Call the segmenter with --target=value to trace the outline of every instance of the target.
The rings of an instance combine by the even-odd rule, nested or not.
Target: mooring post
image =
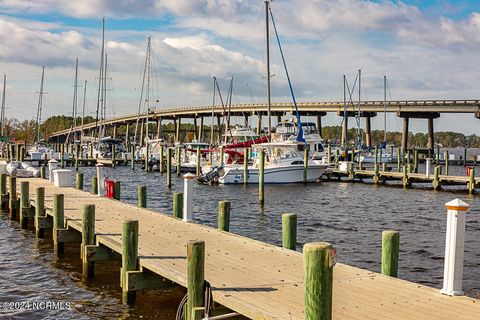
[[[137,189],[138,193],[138,207],[142,208],[146,208],[147,206],[147,186],[141,185],[140,187],[139,185]]]
[[[192,240],[187,243],[187,301],[186,320],[197,320],[193,318],[193,308],[198,307],[202,307],[204,304],[204,286],[205,278],[204,280],[205,257],[205,242],[201,240]]]
[[[45,164],[42,164],[40,167],[40,178],[42,179],[46,179],[46,169]]]
[[[135,168],[135,146],[133,145],[131,145],[131,169],[134,170]]]
[[[264,204],[264,169],[265,155],[265,151],[263,148],[260,152],[259,172],[258,180],[259,188],[259,202],[262,207]]]
[[[93,152],[94,148],[93,143],[90,143],[90,159],[93,159]]]
[[[80,146],[79,144],[75,144],[75,170],[78,171],[79,167],[79,162]]]
[[[448,210],[447,215],[446,240],[445,250],[444,269],[443,288],[441,289],[441,293],[452,296],[457,295],[463,295],[462,285],[463,277],[464,248],[465,234],[466,215],[469,209],[469,205],[459,199],[455,199],[445,204]]]
[[[22,229],[27,229],[28,227],[28,219],[29,215],[27,211],[31,207],[30,203],[29,192],[29,182],[27,181],[21,181],[20,184],[21,199],[20,204],[20,211],[19,209],[20,217],[20,224]]]
[[[41,220],[42,220],[46,219],[45,204],[45,191],[44,187],[38,187],[37,189],[36,187],[35,198],[35,218],[34,223],[35,227],[36,237],[41,238],[45,237],[44,236],[44,228],[42,228],[41,224]]]
[[[200,147],[197,147],[196,154],[196,175],[197,177],[201,175],[201,154]]]
[[[126,273],[129,271],[133,271],[137,270],[138,266],[137,267],[138,261],[137,262],[138,254],[138,238],[139,224],[137,220],[128,220],[123,222],[122,231],[122,261],[121,276],[122,296],[122,300],[124,304],[134,304],[136,297],[136,291],[129,291],[126,285]]]
[[[84,184],[83,182],[84,178],[84,174],[79,172],[77,172],[76,175],[76,189],[79,190],[83,190],[83,186]]]
[[[379,162],[380,164],[383,163],[383,159],[382,148],[377,149],[379,150]]]
[[[167,188],[171,188],[172,169],[172,150],[171,148],[167,148],[167,171],[166,186]]]
[[[65,146],[62,142],[61,147],[60,155],[61,159],[60,158],[61,162],[61,168],[64,168],[65,166],[65,158],[64,160],[65,153],[64,155],[65,151]]]
[[[96,175],[95,174],[92,178],[91,187],[91,193],[96,194],[98,194],[98,179]]]
[[[292,250],[296,250],[297,228],[297,215],[292,213],[282,213],[282,244],[283,248]]]
[[[23,162],[25,161],[25,158],[26,150],[24,146],[21,146],[20,149],[20,161]]]
[[[230,207],[231,205],[229,201],[220,201],[218,207],[218,228],[219,230],[229,232],[230,220]]]
[[[465,167],[467,164],[467,148],[464,148],[464,157],[463,161],[464,159],[463,163]]]
[[[19,206],[19,202],[17,196],[16,181],[16,177],[9,176],[9,201],[8,205],[9,211],[9,216],[11,220],[16,219],[16,218],[18,214]]]
[[[387,163],[382,163],[382,170],[383,172],[387,172]]]
[[[7,187],[7,175],[5,174],[1,174],[0,177],[0,192],[1,208],[2,210],[6,210],[8,206],[8,199],[6,199],[6,195],[8,194]]]
[[[469,174],[469,181],[468,186],[469,194],[473,194],[475,189],[475,167],[470,167]]]
[[[164,168],[164,150],[163,146],[160,146],[160,157],[159,164],[160,174],[163,174],[165,169]]]
[[[114,184],[114,193],[113,198],[116,200],[121,200],[121,182],[119,181],[115,181]]]
[[[413,158],[414,164],[414,172],[417,173],[418,173],[418,150],[416,149],[414,149],[414,160]]]
[[[84,276],[90,277],[94,277],[94,262],[88,262],[86,257],[85,246],[88,245],[95,245],[95,205],[84,205],[82,208],[82,239],[81,248],[82,268],[82,272]]]
[[[398,154],[397,161],[397,170],[399,173],[401,169],[402,159],[402,152],[401,148],[398,148],[397,151],[397,156]]]
[[[447,149],[444,153],[445,167],[445,175],[448,175],[449,173],[449,152]]]
[[[54,181],[54,176],[53,174],[54,170],[58,169],[58,165],[59,165],[57,160],[53,159],[52,159],[48,161],[49,175],[49,182],[53,183]]]
[[[309,151],[308,147],[305,147],[304,152],[304,170],[303,177],[304,183],[307,183],[308,181],[308,165],[309,155]]]
[[[188,173],[183,176],[184,180],[184,200],[183,215],[182,220],[185,222],[194,220],[193,219],[193,185],[195,177],[195,175]]]
[[[375,146],[374,153],[374,165],[378,163],[378,148],[379,147]],[[360,159],[360,156],[359,157]]]
[[[113,144],[112,143],[111,150],[112,164],[112,168],[115,168],[116,164],[116,146]]]
[[[425,164],[426,169],[426,173],[425,173],[427,178],[431,177],[430,176],[431,166],[431,158],[427,158],[426,161],[426,166]]]
[[[53,234],[54,250],[55,254],[59,255],[64,253],[64,242],[58,242],[57,231],[59,229],[65,229],[64,210],[64,194],[54,194],[53,203]]]
[[[433,189],[435,190],[439,190],[440,188],[440,181],[439,177],[440,173],[440,167],[435,165],[434,172]]]
[[[381,273],[385,275],[393,277],[397,277],[398,271],[399,249],[400,240],[400,236],[399,231],[387,230],[382,232],[382,254]]]
[[[410,162],[407,166],[407,173],[410,174],[412,173],[413,169],[412,170],[412,165]]]
[[[183,219],[183,193],[178,192],[174,192],[173,195],[173,217],[180,219]]]
[[[220,166],[222,166],[223,168],[224,164],[224,150],[223,146],[220,146]]]
[[[177,161],[176,166],[176,175],[179,176],[181,175],[181,148],[179,147],[177,147],[176,150]]]
[[[248,148],[244,148],[244,162],[243,166],[244,168],[243,177],[244,185],[247,185],[248,183],[248,175],[249,177],[248,170],[249,153],[249,149]]]
[[[305,303],[305,320],[332,320],[332,314],[333,268],[336,262],[336,250],[330,244],[322,242],[306,243],[303,249],[304,281],[305,291],[304,295]]]
[[[327,155],[328,163],[332,162],[331,161],[331,146],[332,145],[328,144],[327,149]]]
[[[379,165],[380,164],[376,163],[374,165],[374,173],[373,180],[374,184],[378,184],[379,180]]]
[[[148,144],[146,144],[145,151],[144,167],[144,171],[148,172],[150,171],[149,160],[150,156],[149,151]]]

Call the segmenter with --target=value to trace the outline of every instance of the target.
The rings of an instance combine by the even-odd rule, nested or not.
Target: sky
[[[150,99],[150,107],[158,109],[180,106],[210,105],[212,101],[212,76],[217,77],[223,96],[227,94],[230,77],[234,78],[233,103],[266,102],[264,0],[86,0],[82,1],[60,0],[0,0],[0,72],[7,75],[6,116],[21,119],[35,119],[42,66],[46,66],[43,118],[53,115],[72,113],[75,59],[79,58],[79,77],[78,86],[80,110],[83,102],[84,84],[87,80],[85,105],[86,115],[94,115],[96,110],[101,44],[102,17],[106,17],[106,45],[108,68],[107,117],[136,113],[138,108],[145,60],[147,38],[151,35],[153,56]],[[367,100],[383,100],[383,75],[388,79],[388,99],[397,100],[422,99],[480,99],[480,0],[412,0],[397,1],[369,0],[274,0],[271,4],[297,101],[339,101],[343,99],[343,75],[347,76],[349,85],[353,87],[357,70],[362,69],[361,98]],[[270,36],[272,67],[272,101],[291,102],[288,86],[273,31]],[[456,131],[468,134],[480,134],[480,121],[471,115],[442,114],[435,122],[435,131]],[[387,122],[387,131],[401,131],[402,121],[391,113]],[[411,120],[410,131],[426,132],[427,120]],[[342,119],[332,114],[324,118],[323,125],[340,125]],[[378,116],[372,120],[373,129],[383,129],[383,116]]]

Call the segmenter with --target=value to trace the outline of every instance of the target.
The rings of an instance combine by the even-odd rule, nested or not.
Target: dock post
[[[331,146],[332,145],[328,144],[327,149],[327,155],[328,163],[332,162],[331,161]]]
[[[135,168],[135,146],[133,145],[131,145],[131,169],[134,170]]]
[[[94,262],[88,262],[86,257],[85,246],[88,245],[95,245],[95,205],[84,205],[82,208],[82,237],[81,250],[82,268],[82,272],[84,276],[90,277],[94,277]]]
[[[468,186],[469,194],[473,194],[475,189],[475,167],[471,167],[470,170],[469,175],[469,179]]]
[[[414,167],[414,172],[417,173],[418,173],[418,150],[416,149],[414,149],[414,157],[413,161]]]
[[[444,269],[443,288],[441,289],[441,293],[452,296],[459,295],[463,295],[462,286],[464,254],[465,229],[466,219],[466,214],[469,209],[469,205],[459,199],[455,199],[445,204],[448,210],[447,215],[446,241],[445,250]]]
[[[401,169],[402,157],[402,152],[401,148],[398,148],[397,151],[397,170],[399,173]]]
[[[79,190],[83,190],[83,186],[84,184],[83,182],[84,178],[84,174],[82,173],[77,172],[76,175],[76,189]]]
[[[412,170],[412,165],[410,162],[407,166],[407,173],[410,174],[412,173],[413,169]]]
[[[247,185],[248,183],[248,175],[249,177],[248,170],[248,166],[249,154],[249,150],[248,148],[244,148],[244,171],[243,175],[244,185]]]
[[[229,232],[230,220],[230,209],[231,205],[229,201],[221,201],[219,202],[218,211],[218,228],[219,230]]]
[[[224,162],[224,151],[223,146],[220,146],[220,166],[222,166],[223,168]]]
[[[75,170],[78,171],[79,167],[79,156],[80,152],[79,154],[80,145],[78,144],[77,144],[75,146]]]
[[[146,208],[147,206],[147,186],[143,186],[138,186],[137,191],[138,189],[138,207],[142,208]]]
[[[177,163],[176,164],[176,175],[179,176],[181,175],[181,148],[179,147],[177,147],[176,150]]]
[[[385,172],[387,171],[387,163],[382,163],[382,171]]]
[[[149,152],[148,143],[145,148],[145,152],[144,167],[145,167],[144,170],[145,172],[149,172],[150,171],[149,160],[150,155]]]
[[[21,228],[23,229],[27,229],[28,227],[28,217],[27,210],[31,207],[30,203],[29,192],[29,182],[27,181],[21,181],[20,184],[20,190],[21,194],[20,198],[20,208],[19,212],[20,218],[19,217]]]
[[[171,184],[172,168],[172,150],[171,148],[167,148],[167,171],[166,186],[167,188],[171,188]]]
[[[23,162],[24,162],[25,158],[26,150],[24,146],[20,146],[20,161]]]
[[[439,181],[440,168],[439,166],[435,166],[434,171],[434,175],[433,186],[434,190],[439,190],[440,188],[440,179]]]
[[[7,200],[3,197],[6,196],[8,194],[7,187],[7,175],[5,174],[1,174],[0,177],[0,185],[1,209],[5,211],[8,206],[8,200]]]
[[[448,169],[449,163],[449,152],[447,149],[444,153],[445,163],[445,175],[448,175],[449,173],[449,167]]]
[[[19,206],[19,202],[17,198],[16,179],[16,177],[9,176],[9,201],[8,205],[9,211],[9,218],[13,220],[14,219],[15,219],[18,213]]]
[[[46,168],[44,164],[43,163],[40,167],[40,178],[42,179],[46,179]]]
[[[427,158],[426,161],[426,173],[425,173],[427,178],[431,177],[430,176],[431,166],[431,158]]]
[[[262,207],[264,204],[264,169],[265,155],[265,151],[263,148],[260,153],[259,172],[258,176],[259,192],[259,202]]]
[[[379,147],[375,146],[374,153],[374,165],[378,163],[378,148]]]
[[[98,194],[98,179],[96,175],[95,174],[92,178],[91,189],[91,193],[96,194]]]
[[[93,149],[94,151],[93,143],[90,143],[90,159],[93,159]]]
[[[197,177],[201,175],[201,156],[200,147],[197,147],[196,154],[196,175]]]
[[[183,176],[184,180],[184,193],[183,214],[182,221],[186,222],[191,221],[192,221],[193,217],[193,184],[195,177],[195,175],[188,173]]]
[[[382,148],[379,148],[379,162],[382,163],[383,163],[383,159]]]
[[[43,238],[44,236],[44,229],[40,227],[40,222],[41,220],[46,218],[45,205],[45,191],[44,187],[38,187],[37,189],[36,187],[35,198],[35,220],[34,220],[36,236],[38,238]]]
[[[121,182],[119,181],[115,181],[114,184],[114,193],[113,198],[116,200],[121,200]]]
[[[308,147],[305,147],[304,152],[304,172],[303,177],[304,183],[307,183],[308,181],[308,165],[309,155],[309,151]]]
[[[382,254],[381,273],[388,276],[393,277],[397,277],[398,271],[399,249],[400,240],[400,236],[399,231],[387,230],[382,232]]]
[[[138,238],[139,224],[137,220],[128,220],[123,222],[122,231],[122,261],[121,276],[122,296],[122,300],[124,304],[134,304],[136,297],[136,291],[128,291],[128,288],[126,288],[126,273],[129,271],[133,271],[137,270],[138,246]]]
[[[57,231],[59,229],[65,229],[64,210],[64,194],[54,194],[53,205],[53,234],[54,250],[55,254],[59,255],[64,253],[64,242],[58,242]]]
[[[374,184],[378,184],[379,180],[379,164],[377,163],[375,163],[374,168],[374,173],[373,180]]]
[[[183,217],[183,193],[178,192],[174,192],[173,197],[173,214],[172,212],[173,217],[180,219],[184,218]]]
[[[467,148],[464,148],[464,156],[463,163],[465,167],[467,164]]]
[[[407,158],[406,163],[408,168],[408,164],[409,166],[411,162],[411,154],[410,150],[407,150]]]
[[[292,213],[282,213],[282,244],[283,248],[292,250],[296,250],[297,230],[297,215]]]
[[[308,243],[304,246],[303,251],[304,279],[305,291],[304,295],[305,303],[305,320],[332,320],[332,314],[333,268],[336,258],[336,250],[330,244],[322,242],[315,242],[313,243]]]
[[[159,170],[160,168],[160,174],[163,174],[164,172],[164,150],[163,146],[160,146],[160,158],[159,163],[160,161],[159,166],[160,164]]]
[[[112,164],[112,168],[115,168],[116,164],[116,148],[114,144],[112,144],[111,149]]]
[[[205,242],[201,240],[192,240],[187,243],[187,303],[186,320],[193,320],[193,308],[198,307],[202,307],[204,304],[204,286],[205,278],[204,280],[205,257]]]
[[[64,160],[65,152],[65,145],[63,144],[61,144],[60,154],[61,160],[61,168],[64,168],[65,166],[65,158]]]

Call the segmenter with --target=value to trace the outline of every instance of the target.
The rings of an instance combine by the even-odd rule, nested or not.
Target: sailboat
[[[320,163],[311,159],[306,159],[308,163],[307,178],[304,177],[305,160],[300,152],[307,147],[304,134],[304,128],[301,121],[291,81],[289,75],[286,63],[269,0],[265,0],[266,36],[266,50],[267,56],[266,60],[267,74],[267,106],[268,128],[268,136],[270,139],[272,135],[271,116],[270,56],[269,37],[269,18],[271,18],[289,87],[295,109],[298,128],[296,136],[293,141],[268,142],[254,145],[252,154],[254,159],[252,164],[248,166],[248,170],[247,182],[255,184],[259,182],[259,161],[258,156],[263,149],[266,154],[266,159],[264,167],[264,183],[280,183],[280,184],[305,182],[313,182],[318,180],[329,165],[328,163]],[[243,176],[245,172],[242,166],[237,165],[235,166],[227,166],[218,171],[219,173],[218,182],[224,184],[230,184],[243,183],[244,179]]]
[[[5,107],[6,99],[6,74],[4,74],[3,91],[2,95],[2,99],[0,115],[0,142],[8,142],[8,140],[6,136],[5,123],[6,120],[5,115],[5,111],[6,105]]]

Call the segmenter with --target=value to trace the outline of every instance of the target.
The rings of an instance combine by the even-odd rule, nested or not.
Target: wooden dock
[[[181,221],[170,216],[114,200],[99,197],[90,193],[70,188],[57,188],[45,179],[16,179],[20,191],[20,181],[29,181],[30,204],[34,205],[35,191],[39,186],[45,188],[45,205],[47,213],[51,217],[54,194],[64,194],[64,214],[67,230],[57,237],[57,241],[80,242],[82,229],[82,205],[95,204],[95,242],[99,247],[107,248],[120,255],[122,251],[122,222],[126,220],[139,220],[138,264],[144,275],[154,274],[182,286],[187,287],[187,252],[186,245],[189,240],[198,239],[205,241],[205,278],[212,285],[214,301],[250,319],[305,319],[303,264],[302,253],[278,247],[205,226]],[[334,267],[333,286],[333,319],[340,319],[473,319],[480,319],[480,301],[463,296],[453,297],[440,294],[439,290],[339,263]],[[45,223],[44,227],[51,227],[51,223]]]

